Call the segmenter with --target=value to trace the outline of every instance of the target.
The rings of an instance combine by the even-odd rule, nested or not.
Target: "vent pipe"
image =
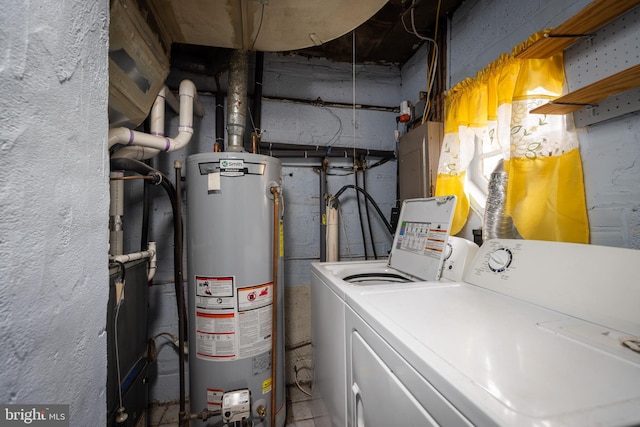
[[[488,192],[484,215],[483,236],[483,240],[487,240],[496,238],[515,239],[522,238],[516,228],[511,217],[505,214],[505,207],[508,181],[508,175],[504,169],[504,162],[501,160],[494,169],[491,175],[488,186]]]
[[[245,151],[243,142],[245,130],[247,105],[247,87],[248,65],[248,52],[236,50],[232,54],[230,61],[229,74],[229,83],[227,99],[227,107],[228,115],[227,124],[228,142],[227,151],[236,152],[241,152]]]

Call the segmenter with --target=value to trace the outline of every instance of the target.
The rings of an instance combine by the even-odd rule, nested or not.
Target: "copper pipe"
[[[276,384],[277,362],[277,310],[278,306],[277,302],[278,292],[277,292],[279,245],[279,206],[280,188],[277,186],[273,186],[269,189],[274,198],[273,225],[273,267],[272,320],[272,336],[271,379],[271,402],[270,427],[275,427],[276,419]]]
[[[258,154],[258,150],[261,138],[261,136],[255,132],[254,131],[251,135],[252,145],[252,153],[254,154]]]

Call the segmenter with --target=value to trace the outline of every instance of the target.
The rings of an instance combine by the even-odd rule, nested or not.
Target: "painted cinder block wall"
[[[70,404],[70,426],[98,426],[106,423],[106,311],[108,292],[108,207],[107,102],[108,82],[107,65],[109,2],[105,0],[87,2],[82,0],[25,2],[1,0],[0,5],[0,195],[0,359],[0,403],[5,404]]]
[[[638,247],[638,201],[640,197],[638,125],[636,115],[632,115],[579,130],[591,224],[592,243],[626,247]],[[311,348],[307,344],[311,338],[310,314],[309,263],[319,257],[319,184],[313,161],[283,159],[283,183],[285,194],[285,263],[287,344],[295,348],[287,353],[287,382],[292,382],[294,365],[300,369],[299,380],[311,380]],[[586,6],[588,0],[539,1],[524,5],[516,0],[503,0],[494,2],[466,1],[450,20],[448,78],[450,85],[472,75],[536,31],[557,25]],[[326,108],[300,104],[265,101],[263,107],[263,141],[326,145],[330,144],[393,150],[394,114],[357,110],[355,139],[353,131],[353,113],[351,109]],[[264,95],[351,103],[353,96],[351,64],[336,64],[326,61],[265,54]],[[427,47],[422,47],[400,70],[389,67],[356,66],[356,98],[358,103],[395,107],[403,100],[417,101],[426,83]],[[385,214],[389,213],[395,191],[395,161],[370,171],[368,186]],[[159,375],[152,389],[153,398],[161,401],[175,398],[177,379],[175,353],[164,349],[158,366]],[[352,197],[343,205],[343,214],[347,219],[347,232],[340,228],[341,252],[344,257],[351,251],[356,257],[362,255],[361,237],[355,220],[357,209]],[[152,288],[152,293],[161,292],[161,297],[151,297],[169,309],[167,315],[159,314],[152,323],[152,331],[175,327],[172,274],[168,270],[163,278],[168,284]],[[197,127],[194,143],[185,151],[212,150],[214,137],[213,100],[202,98],[208,112]],[[353,177],[331,176],[328,190],[334,192],[346,183],[353,183]],[[375,227],[379,254],[391,244],[378,223]],[[173,157],[157,159],[159,164],[170,169]],[[158,209],[166,214],[167,206]],[[473,229],[480,224],[476,217]]]

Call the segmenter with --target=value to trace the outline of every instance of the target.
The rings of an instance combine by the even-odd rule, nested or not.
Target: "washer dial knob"
[[[508,268],[512,261],[512,253],[510,249],[502,247],[504,248],[499,248],[494,251],[489,255],[488,264],[489,269],[494,272],[503,272]]]

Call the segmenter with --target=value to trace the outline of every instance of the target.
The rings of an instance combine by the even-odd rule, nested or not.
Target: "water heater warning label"
[[[219,277],[195,276],[196,288],[195,304],[198,309],[215,309],[234,308],[234,289],[233,285],[234,281],[234,277]]]
[[[271,350],[273,290],[273,283],[269,282],[261,285],[237,288],[234,277],[218,277],[199,275],[195,277],[195,290],[193,311],[195,309],[195,333],[196,358],[213,361],[234,360],[252,357]]]
[[[271,304],[273,300],[272,296],[273,292],[273,283],[267,283],[260,286],[250,287],[238,289],[238,311],[246,311],[265,306]]]
[[[222,399],[224,392],[223,390],[219,389],[207,388],[207,410],[213,411],[220,410],[222,406]]]

